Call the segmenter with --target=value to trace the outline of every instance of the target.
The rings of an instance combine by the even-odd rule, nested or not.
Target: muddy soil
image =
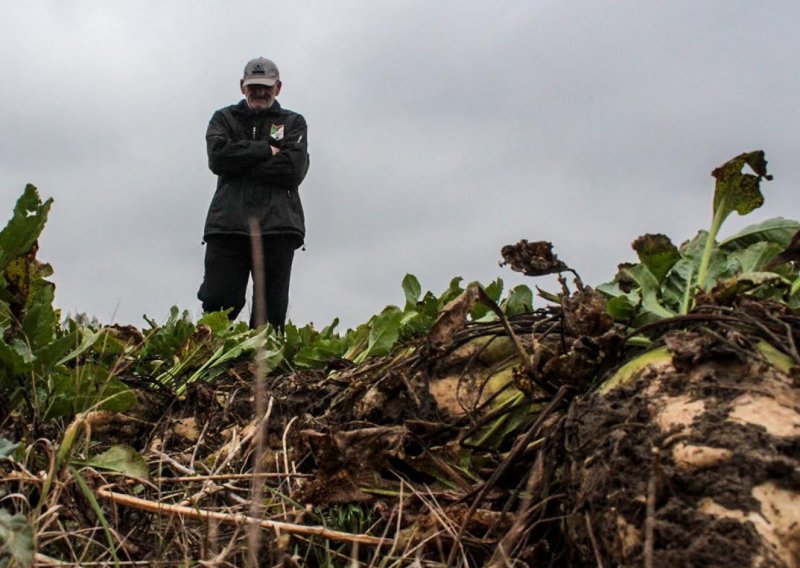
[[[800,562],[800,432],[800,396],[796,388],[796,374],[777,370],[752,350],[743,349],[730,342],[700,333],[674,332],[665,339],[672,356],[649,366],[633,381],[604,395],[596,394],[574,401],[564,424],[563,452],[569,466],[563,473],[566,491],[571,497],[566,528],[572,565],[594,565],[599,557],[607,565],[632,566],[797,566]]]

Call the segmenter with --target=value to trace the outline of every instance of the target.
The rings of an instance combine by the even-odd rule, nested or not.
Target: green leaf
[[[181,395],[185,393],[187,386],[202,378],[223,364],[237,359],[248,353],[264,349],[263,360],[266,365],[266,373],[272,372],[284,359],[283,346],[278,344],[275,338],[274,332],[270,326],[265,326],[252,335],[250,330],[243,331],[227,338],[224,345],[216,350],[206,361],[203,365],[199,368],[176,389],[176,394]],[[171,371],[158,377],[157,380],[165,382],[176,379],[181,372]]]
[[[646,293],[652,293],[657,294],[660,288],[659,282],[655,275],[650,271],[648,267],[642,264],[637,264],[623,269],[622,272],[632,280]]]
[[[794,220],[777,217],[755,224],[746,227],[734,235],[726,239],[719,244],[720,248],[728,250],[738,250],[752,245],[758,242],[762,242],[766,241],[779,244],[782,247],[786,247],[790,243],[793,236],[800,228],[800,222]]]
[[[641,300],[634,323],[640,325],[661,319],[674,316],[675,312],[664,305],[661,300],[661,287],[659,282],[650,270],[644,264],[638,264],[631,267],[621,270],[639,286],[639,293]]]
[[[134,449],[127,445],[115,445],[104,452],[89,459],[85,464],[96,468],[121,473],[133,477],[149,479],[149,469],[147,464],[143,457]]]
[[[497,279],[484,288],[484,290],[489,297],[496,303],[500,302],[504,285],[502,278],[497,278]],[[473,321],[477,321],[487,315],[491,310],[485,303],[477,302],[473,307],[471,313],[471,317]]]
[[[0,233],[0,273],[4,270],[9,262],[16,257],[26,255],[38,238],[46,222],[49,210],[53,201],[51,197],[43,204],[34,185],[28,184],[15,206],[13,216],[7,225]]]
[[[414,308],[419,300],[421,293],[421,286],[416,276],[410,274],[406,274],[402,282],[402,287],[406,300],[406,309]]]
[[[107,410],[114,412],[125,412],[138,402],[135,393],[116,377],[111,375],[110,370],[99,365],[88,363],[80,365],[66,373],[53,373],[48,376],[49,388],[45,394],[46,404],[45,418],[65,417],[91,409]]]
[[[370,323],[369,341],[367,347],[353,362],[360,363],[370,356],[383,356],[389,353],[399,337],[400,325],[403,314],[396,306],[388,306],[380,315],[373,317]]]
[[[38,351],[38,347],[43,346],[53,341],[58,324],[58,319],[52,306],[53,304],[55,285],[42,279],[32,280],[31,287],[32,289],[28,295],[22,320],[22,329],[34,352]]]
[[[556,294],[542,289],[537,286],[537,295],[547,301],[557,304],[561,304],[562,298],[560,294]]]
[[[404,338],[416,337],[425,334],[432,326],[435,321],[435,318],[419,312],[415,310],[403,312],[400,322],[400,336]]]
[[[294,356],[294,364],[301,368],[322,368],[330,361],[341,357],[344,353],[344,346],[343,341],[338,339],[321,339],[310,345],[302,347]]]
[[[433,293],[429,291],[425,295],[417,307],[417,311],[430,319],[435,320],[443,305]]]
[[[773,258],[782,251],[783,247],[779,243],[764,241],[756,242],[746,248],[736,250],[728,255],[729,273],[750,272],[758,272]]]
[[[9,559],[13,562],[9,565],[26,567],[32,565],[35,551],[32,525],[28,523],[24,515],[20,514],[11,515],[4,509],[0,509],[0,546],[0,564],[6,564]]]
[[[700,230],[694,238],[683,243],[680,247],[681,258],[672,268],[662,284],[662,297],[665,307],[680,314],[684,314],[688,312],[695,290],[698,285],[697,280],[699,269],[708,235],[706,231]],[[723,278],[729,276],[730,265],[727,253],[717,248],[712,248],[706,272],[706,282],[714,282],[719,278]]]
[[[141,349],[141,360],[154,358],[168,360],[176,356],[185,343],[196,332],[196,327],[192,321],[188,311],[181,312],[176,306],[171,306],[170,315],[164,325],[160,326],[153,321],[145,317],[151,329],[143,330],[145,341]],[[211,324],[220,320],[209,315],[204,317],[208,317]],[[224,330],[230,327],[230,323],[224,323]],[[217,330],[223,327],[221,323]]]
[[[447,290],[439,297],[439,309],[463,293],[464,289],[461,285],[463,278],[461,277],[454,277],[451,281]]]
[[[533,310],[533,294],[530,288],[525,285],[518,285],[511,290],[501,306],[507,316],[510,317],[525,313],[531,313]]]
[[[230,341],[226,341],[225,350],[219,356],[214,358],[214,365],[216,365],[239,358],[245,353],[254,351],[261,348],[266,348],[269,342],[268,334],[272,331],[265,327],[258,333],[243,340],[239,337],[234,338]]]
[[[792,284],[790,290],[790,296],[796,296],[800,290],[800,277],[798,277]]]
[[[371,329],[369,324],[362,324],[353,330],[349,330],[344,339],[347,345],[347,348],[343,358],[350,360],[355,362],[360,353],[366,348],[369,342],[370,333]]]
[[[218,312],[211,312],[206,314],[197,322],[197,326],[203,325],[207,325],[211,330],[214,335],[220,335],[227,331],[231,328],[232,323],[227,314],[229,310]],[[176,310],[178,308],[172,308]]]
[[[19,445],[18,443],[14,443],[7,439],[0,435],[0,459],[10,457]]]
[[[58,365],[63,365],[76,359],[88,351],[98,340],[101,334],[100,332],[93,332],[89,329],[85,328],[77,328],[76,330],[61,338],[57,339],[47,346],[41,349],[37,354],[37,361],[40,365],[42,370],[42,374],[46,374],[45,370]]]
[[[636,307],[626,295],[621,295],[607,300],[606,307],[607,312],[617,321],[624,322],[629,322],[634,316],[636,312]]]
[[[337,317],[327,326],[320,332],[320,337],[323,339],[333,339],[335,331],[341,320]]]
[[[680,258],[680,254],[677,248],[668,237],[662,234],[646,234],[636,239],[632,244],[642,264],[646,266],[659,283],[662,282],[667,273]]]
[[[688,304],[696,286],[696,278],[699,261],[690,257],[684,257],[675,264],[662,285],[662,296],[665,306],[675,311],[680,314],[686,314],[689,308]]]
[[[0,339],[0,386],[12,387],[16,384],[11,379],[16,376],[24,374],[31,370],[32,356],[28,347],[22,340],[17,338],[7,342]]]
[[[128,345],[115,335],[113,329],[109,328],[103,328],[98,333],[98,337],[93,346],[93,350],[97,355],[106,359],[113,358],[117,358],[125,354]]]

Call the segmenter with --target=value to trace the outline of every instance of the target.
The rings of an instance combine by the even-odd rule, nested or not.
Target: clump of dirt
[[[645,368],[634,381],[603,394],[594,394],[574,401],[564,427],[564,451],[570,464],[562,481],[572,498],[565,527],[575,563],[592,563],[597,556],[618,565],[691,566],[717,565],[756,566],[797,566],[800,561],[800,504],[796,496],[800,488],[800,454],[796,453],[800,424],[800,399],[790,375],[764,361],[763,356],[715,333],[675,332],[665,336],[671,356],[667,362]]]

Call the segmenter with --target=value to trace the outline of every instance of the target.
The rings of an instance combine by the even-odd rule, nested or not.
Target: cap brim
[[[273,86],[278,82],[279,78],[251,78],[243,81],[242,86],[254,85]]]

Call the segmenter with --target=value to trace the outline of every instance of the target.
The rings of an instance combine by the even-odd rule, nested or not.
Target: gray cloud
[[[203,136],[212,110],[237,101],[240,70],[249,57],[262,54],[278,61],[285,83],[280,102],[308,118],[312,168],[302,189],[309,229],[307,250],[297,255],[289,317],[323,324],[340,315],[345,326],[356,325],[389,303],[403,302],[400,281],[407,272],[416,273],[425,288],[440,292],[454,275],[487,282],[501,275],[508,285],[539,283],[498,267],[500,247],[521,238],[552,240],[558,253],[593,283],[610,278],[618,262],[632,258],[629,243],[642,232],[663,232],[680,242],[711,222],[712,168],[740,151],[765,148],[775,180],[765,186],[766,205],[750,217],[730,220],[726,232],[771,216],[800,217],[791,192],[800,179],[795,152],[800,84],[792,59],[800,44],[794,29],[800,6],[788,0],[759,4],[719,0],[702,3],[556,3],[512,2],[496,5],[455,2],[219,3],[95,2],[37,2],[6,7],[0,72],[0,206],[8,211],[28,180],[56,199],[40,255],[55,266],[60,307],[141,325],[143,313],[162,320],[171,304],[200,313],[194,294],[202,274],[201,228],[215,179],[207,169]]]

